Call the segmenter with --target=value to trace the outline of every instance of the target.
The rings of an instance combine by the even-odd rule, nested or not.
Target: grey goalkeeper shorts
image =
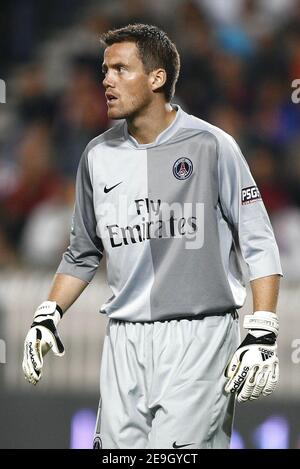
[[[232,427],[234,408],[234,397],[224,393],[225,378],[224,371],[227,363],[238,346],[240,341],[238,320],[230,313],[220,316],[208,316],[203,319],[185,319],[148,323],[135,323],[110,320],[107,327],[103,350],[100,379],[100,399],[94,441],[94,448],[116,449],[221,448],[229,448]]]

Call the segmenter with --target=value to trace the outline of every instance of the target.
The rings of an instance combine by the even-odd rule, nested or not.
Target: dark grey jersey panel
[[[76,199],[72,221],[72,225],[70,235],[70,244],[67,249],[57,270],[57,273],[67,274],[81,279],[87,282],[91,281],[95,274],[103,255],[103,245],[101,239],[98,237],[96,228],[97,226],[93,201],[93,189],[89,167],[88,157],[89,153],[102,139],[98,137],[89,143],[82,155],[77,172],[76,183]]]
[[[222,262],[217,222],[218,188],[218,166],[217,143],[215,136],[208,132],[196,130],[184,129],[178,132],[169,144],[148,150],[148,186],[149,198],[155,202],[165,203],[174,207],[170,214],[164,213],[164,224],[173,220],[173,232],[170,237],[151,239],[150,242],[153,261],[154,277],[150,300],[152,320],[170,317],[177,317],[225,311],[235,305]],[[178,174],[182,165],[182,174]]]

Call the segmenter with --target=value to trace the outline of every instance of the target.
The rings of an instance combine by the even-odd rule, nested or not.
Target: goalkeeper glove
[[[29,331],[25,339],[23,362],[22,366],[25,377],[30,383],[35,384],[41,379],[42,374],[43,358],[51,348],[56,356],[63,356],[65,352],[64,347],[58,334],[56,327],[63,314],[61,308],[53,301],[44,301],[38,308],[35,313],[33,322]]]
[[[272,393],[275,388],[279,378],[279,364],[277,354],[277,349],[276,340],[278,333],[279,325],[277,315],[274,313],[266,311],[256,311],[253,315],[245,315],[243,327],[250,330],[234,354],[227,366],[225,372],[225,376],[229,379],[225,387],[226,393],[235,393],[238,402],[243,402],[249,400],[254,400],[262,396],[266,396]]]

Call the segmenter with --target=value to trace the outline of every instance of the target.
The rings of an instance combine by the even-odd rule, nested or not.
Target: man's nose
[[[112,75],[111,74],[107,72],[103,80],[103,84],[104,88],[113,87],[114,87],[114,82],[112,78]]]

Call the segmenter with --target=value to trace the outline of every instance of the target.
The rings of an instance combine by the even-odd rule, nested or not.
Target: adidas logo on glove
[[[225,372],[225,376],[229,378],[225,388],[226,392],[235,394],[238,402],[257,399],[261,396],[267,396],[273,392],[277,384],[279,377],[279,364],[277,354],[277,347],[276,340],[278,333],[279,325],[277,315],[274,313],[266,311],[257,311],[252,315],[246,315],[244,321],[244,327],[250,331],[234,354],[227,366]]]

